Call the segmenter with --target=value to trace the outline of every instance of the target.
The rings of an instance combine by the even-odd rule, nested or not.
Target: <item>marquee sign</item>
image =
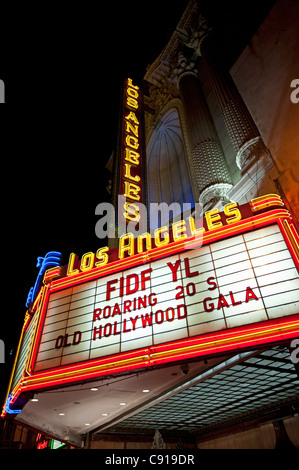
[[[19,412],[22,400],[26,394],[41,390],[99,377],[196,357],[224,354],[293,339],[299,335],[299,238],[291,218],[279,196],[268,195],[253,200],[248,204],[241,206],[234,204],[227,205],[222,213],[215,209],[206,213],[203,228],[197,228],[194,220],[176,222],[169,231],[161,230],[152,241],[151,249],[141,243],[146,236],[135,240],[127,234],[120,241],[119,248],[111,253],[106,248],[94,253],[87,253],[79,260],[72,254],[67,269],[57,266],[47,271],[44,276],[44,284],[35,300],[31,311],[27,312],[4,413]]]
[[[139,222],[140,218],[139,206],[136,203],[142,202],[142,148],[142,130],[141,91],[137,85],[133,84],[132,79],[128,78],[125,82],[123,114],[122,124],[120,178],[119,194],[123,197],[123,202],[118,211],[120,219],[118,222],[121,226],[126,226],[129,221]]]

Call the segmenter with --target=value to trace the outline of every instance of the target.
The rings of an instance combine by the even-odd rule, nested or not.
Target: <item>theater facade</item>
[[[79,256],[70,252],[68,265],[62,266],[60,252],[51,252],[41,259],[38,278],[27,299],[27,310],[2,415],[7,424],[32,429],[39,435],[38,444],[48,446],[51,438],[72,447],[95,448],[149,448],[163,441],[167,448],[259,448],[298,447],[299,377],[299,276],[298,185],[290,169],[299,151],[293,146],[289,161],[284,162],[284,153],[277,143],[277,134],[267,133],[270,119],[257,109],[250,93],[242,95],[237,84],[247,72],[243,59],[254,60],[246,48],[230,70],[219,50],[219,37],[195,0],[191,0],[166,46],[147,70],[141,83],[129,77],[124,82],[118,141],[108,165],[111,170],[111,199],[116,216],[107,245]],[[272,33],[270,27],[279,17],[283,2],[278,1],[260,26],[256,47],[263,58],[264,43]],[[159,206],[159,216],[155,218],[149,208]],[[296,34],[291,22],[288,43]],[[293,111],[282,115],[281,119],[291,119]],[[285,138],[282,125],[280,143]],[[262,85],[256,84],[256,97]]]

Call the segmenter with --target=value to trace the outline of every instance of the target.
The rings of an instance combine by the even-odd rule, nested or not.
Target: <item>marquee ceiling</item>
[[[154,406],[124,420],[116,426],[118,432],[127,429],[156,429],[170,431],[183,431],[194,432],[198,435],[220,429],[265,415],[272,409],[297,400],[296,406],[293,405],[294,414],[299,410],[299,380],[294,365],[290,359],[290,354],[287,348],[277,347],[254,355],[244,354],[242,362],[231,361],[232,366],[224,369],[217,374],[213,374],[176,394],[155,405]]]
[[[35,394],[34,399],[39,401],[28,401],[23,410],[17,417],[17,421],[27,424],[64,440],[68,436],[71,442],[81,446],[81,435],[99,429],[108,429],[112,423],[120,421],[125,417],[139,409],[158,397],[181,385],[192,377],[197,377],[209,368],[221,362],[223,358],[210,359],[207,364],[202,360],[188,364],[188,375],[183,373],[179,364],[166,367],[136,372],[122,376],[116,376],[91,382],[79,384],[54,390]]]
[[[255,419],[265,419],[272,411],[286,407],[291,416],[299,412],[299,381],[294,365],[291,361],[289,350],[285,347],[274,347],[268,350],[247,352],[230,357],[217,358],[185,364],[179,364],[123,376],[115,377],[37,394],[37,402],[29,401],[17,419],[25,424],[28,419],[29,423],[44,431],[80,445],[83,433],[153,433],[157,428],[163,433],[174,433],[203,435],[210,432]]]

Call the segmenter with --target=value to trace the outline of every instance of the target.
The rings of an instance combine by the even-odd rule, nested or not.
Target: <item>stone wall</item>
[[[299,2],[295,0],[278,0],[268,16],[262,24],[231,69],[231,74],[257,126],[266,145],[270,151],[278,170],[280,185],[298,220],[299,217],[299,174],[297,169],[299,162],[299,103],[291,102],[291,94],[294,90],[291,86],[291,82],[295,79],[299,79],[298,59],[299,55],[299,36],[298,32],[299,16]]]

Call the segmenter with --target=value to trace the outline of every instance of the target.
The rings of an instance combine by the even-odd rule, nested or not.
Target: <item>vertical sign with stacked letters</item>
[[[121,232],[126,232],[126,227],[130,221],[138,228],[138,224],[145,221],[141,221],[142,213],[139,204],[144,203],[143,192],[144,179],[142,174],[143,146],[143,136],[142,127],[143,123],[141,90],[129,77],[125,82],[121,134],[120,181],[118,193],[122,197],[118,201],[118,227]]]

